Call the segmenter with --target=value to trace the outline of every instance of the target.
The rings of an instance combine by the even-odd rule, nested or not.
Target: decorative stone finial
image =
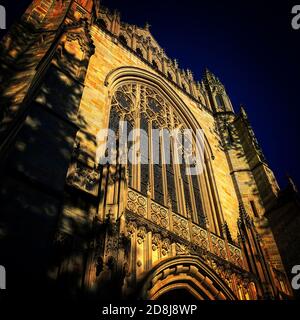
[[[178,60],[176,59],[174,59],[174,65],[177,70],[178,67]]]
[[[247,114],[245,110],[245,106],[241,104],[240,107],[240,112],[243,118],[246,119],[247,119]]]
[[[296,193],[298,193],[298,190],[296,185],[292,178],[292,177],[287,174],[288,184],[289,187]]]
[[[150,31],[150,28],[151,26],[147,21],[145,25],[145,30],[148,31]]]
[[[193,81],[193,74],[191,70],[189,69],[188,68],[185,72],[186,76],[187,76],[188,80]]]
[[[226,239],[227,238],[228,241],[232,242],[232,237],[230,232],[229,227],[226,221],[225,221],[223,225],[222,224],[222,229],[223,235]]]

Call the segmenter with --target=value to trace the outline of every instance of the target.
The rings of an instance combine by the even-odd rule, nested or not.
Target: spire
[[[298,193],[298,189],[293,179],[292,178],[289,174],[287,174],[288,184],[288,188],[295,192],[296,193]]]
[[[206,67],[205,68],[204,75],[204,79],[208,79],[207,80],[211,78],[214,78],[214,74]]]
[[[246,210],[242,201],[239,201],[239,211],[238,226],[240,227],[244,226],[245,227],[252,227],[252,220],[248,214]]]
[[[240,107],[240,113],[244,119],[248,119],[247,112],[246,114],[245,106],[241,104]]]
[[[205,77],[209,79],[214,79],[218,81],[219,81],[218,77],[216,77],[216,75],[206,67],[205,66],[204,77]]]
[[[230,242],[234,242],[233,241],[230,231],[229,227],[226,221],[225,222],[222,227],[223,234],[225,238],[228,238],[226,239]]]
[[[120,22],[121,14],[118,10],[115,9],[113,13],[114,18],[118,21]]]
[[[212,86],[215,86],[223,89],[224,91],[225,89],[225,87],[224,86],[216,75],[213,73],[206,67],[204,73],[203,78],[206,83]]]
[[[252,140],[257,153],[259,156],[261,160],[261,161],[266,162],[266,158],[265,157],[258,141],[255,134],[253,129],[248,118],[247,112],[246,111],[244,105],[240,105],[240,115],[241,117],[245,122],[247,128]]]
[[[94,5],[94,8],[96,13],[96,17],[98,17],[98,15],[100,12],[100,0],[96,1],[93,1]]]
[[[210,70],[206,67],[205,66],[205,70],[204,74],[207,75],[213,75],[211,71],[210,73]]]
[[[189,69],[187,69],[187,75],[190,81],[194,81],[194,79],[193,72]]]
[[[150,28],[151,26],[147,21],[144,28],[144,29],[149,32],[150,32]]]
[[[174,65],[177,70],[178,67],[178,60],[176,59],[174,59]]]

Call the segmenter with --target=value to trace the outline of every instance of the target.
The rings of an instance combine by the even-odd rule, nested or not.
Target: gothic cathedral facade
[[[214,74],[206,70],[200,82],[195,81],[191,71],[180,69],[177,61],[169,58],[152,35],[148,25],[141,27],[121,22],[119,13],[110,11],[94,0],[33,0],[19,22],[12,27],[1,43],[0,174],[0,262],[13,277],[8,284],[17,289],[32,287],[74,297],[134,299],[160,299],[168,297],[187,297],[205,300],[234,300],[289,299],[293,295],[280,253],[266,215],[275,206],[280,190],[260,148],[243,107],[236,114],[224,86]],[[139,161],[128,163],[98,163],[105,152],[99,146],[99,131],[110,128],[116,133],[118,144],[124,135],[119,126],[120,121],[127,123],[128,135],[134,129],[143,129],[148,143],[146,153],[139,146],[140,141],[131,136],[132,156]],[[191,153],[195,153],[199,147],[195,140],[197,130],[203,131],[203,169],[199,174],[186,175],[188,165],[183,161],[180,165],[175,161],[181,145],[167,144],[161,135],[153,135],[154,129],[165,131],[191,129]],[[153,148],[158,150],[158,162],[153,161]],[[169,162],[163,163],[168,150]]]

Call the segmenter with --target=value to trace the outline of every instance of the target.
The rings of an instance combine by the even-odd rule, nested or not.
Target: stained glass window
[[[154,198],[158,203],[164,204],[163,180],[162,162],[161,149],[161,145],[160,136],[157,134],[153,134],[152,137],[153,145],[154,150],[155,148],[156,157],[158,161],[156,161],[158,162],[153,164],[154,178]],[[160,128],[154,124],[152,128],[157,130]]]
[[[164,141],[164,149],[167,155],[169,155],[169,160],[166,164],[167,183],[168,187],[168,193],[169,199],[171,202],[172,211],[176,213],[180,212],[179,211],[176,193],[175,180],[174,170],[173,157],[171,145],[172,144],[167,142],[165,138]]]
[[[141,142],[140,146],[141,154],[141,192],[146,195],[147,193],[147,189],[149,181],[149,150],[148,146],[149,142],[148,139],[149,135],[148,128],[148,121],[144,113],[141,116],[140,128],[141,128],[140,140]]]
[[[185,123],[171,103],[158,91],[154,88],[144,84],[128,82],[120,86],[113,95],[109,126],[113,130],[118,131],[119,127],[119,120],[124,119],[127,123],[128,137],[133,129],[141,129],[140,133],[139,146],[136,146],[135,152],[140,151],[138,155],[140,160],[139,166],[139,170],[130,162],[128,162],[128,185],[134,189],[133,179],[135,182],[135,186],[142,194],[146,195],[148,190],[151,192],[151,196],[154,201],[164,205],[170,204],[172,211],[181,214],[185,214],[180,211],[181,205],[179,199],[185,199],[186,212],[193,217],[197,216],[200,225],[205,226],[205,216],[203,210],[201,199],[199,180],[197,175],[188,175],[191,173],[187,169],[190,165],[188,157],[192,148],[188,148],[184,145],[184,141],[180,141],[180,148],[178,148],[171,143],[170,130],[180,127]],[[175,162],[175,153],[179,151],[178,149],[186,150],[187,155],[183,155],[182,159],[183,163],[178,165]],[[133,149],[133,144],[138,142],[128,140],[127,145],[128,151]],[[132,160],[132,156],[128,153],[128,158]],[[137,175],[133,178],[140,171],[140,180]],[[152,188],[148,189],[151,184]]]
[[[193,175],[191,176],[192,178],[193,188],[195,200],[196,209],[196,213],[198,217],[198,224],[205,228],[206,222],[205,216],[203,210],[201,197],[200,192],[199,184],[197,175]]]
[[[128,185],[131,187],[133,187],[133,171],[132,164],[129,160],[127,163],[128,169]],[[127,122],[127,129],[128,131],[127,135],[128,137],[130,133],[134,128],[133,124],[131,122]],[[128,140],[127,146],[128,150],[132,150],[133,152],[132,146],[133,148],[133,142]],[[129,158],[129,153],[128,156]],[[131,157],[132,159],[132,154]]]

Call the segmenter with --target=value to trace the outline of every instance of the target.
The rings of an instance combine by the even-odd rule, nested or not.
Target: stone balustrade
[[[127,207],[129,211],[150,221],[158,226],[171,232],[177,236],[199,247],[203,250],[209,252],[222,259],[228,261],[241,268],[244,268],[242,253],[240,248],[224,239],[192,222],[188,219],[178,214],[173,212],[168,208],[158,203],[135,190],[129,188],[128,192]]]

